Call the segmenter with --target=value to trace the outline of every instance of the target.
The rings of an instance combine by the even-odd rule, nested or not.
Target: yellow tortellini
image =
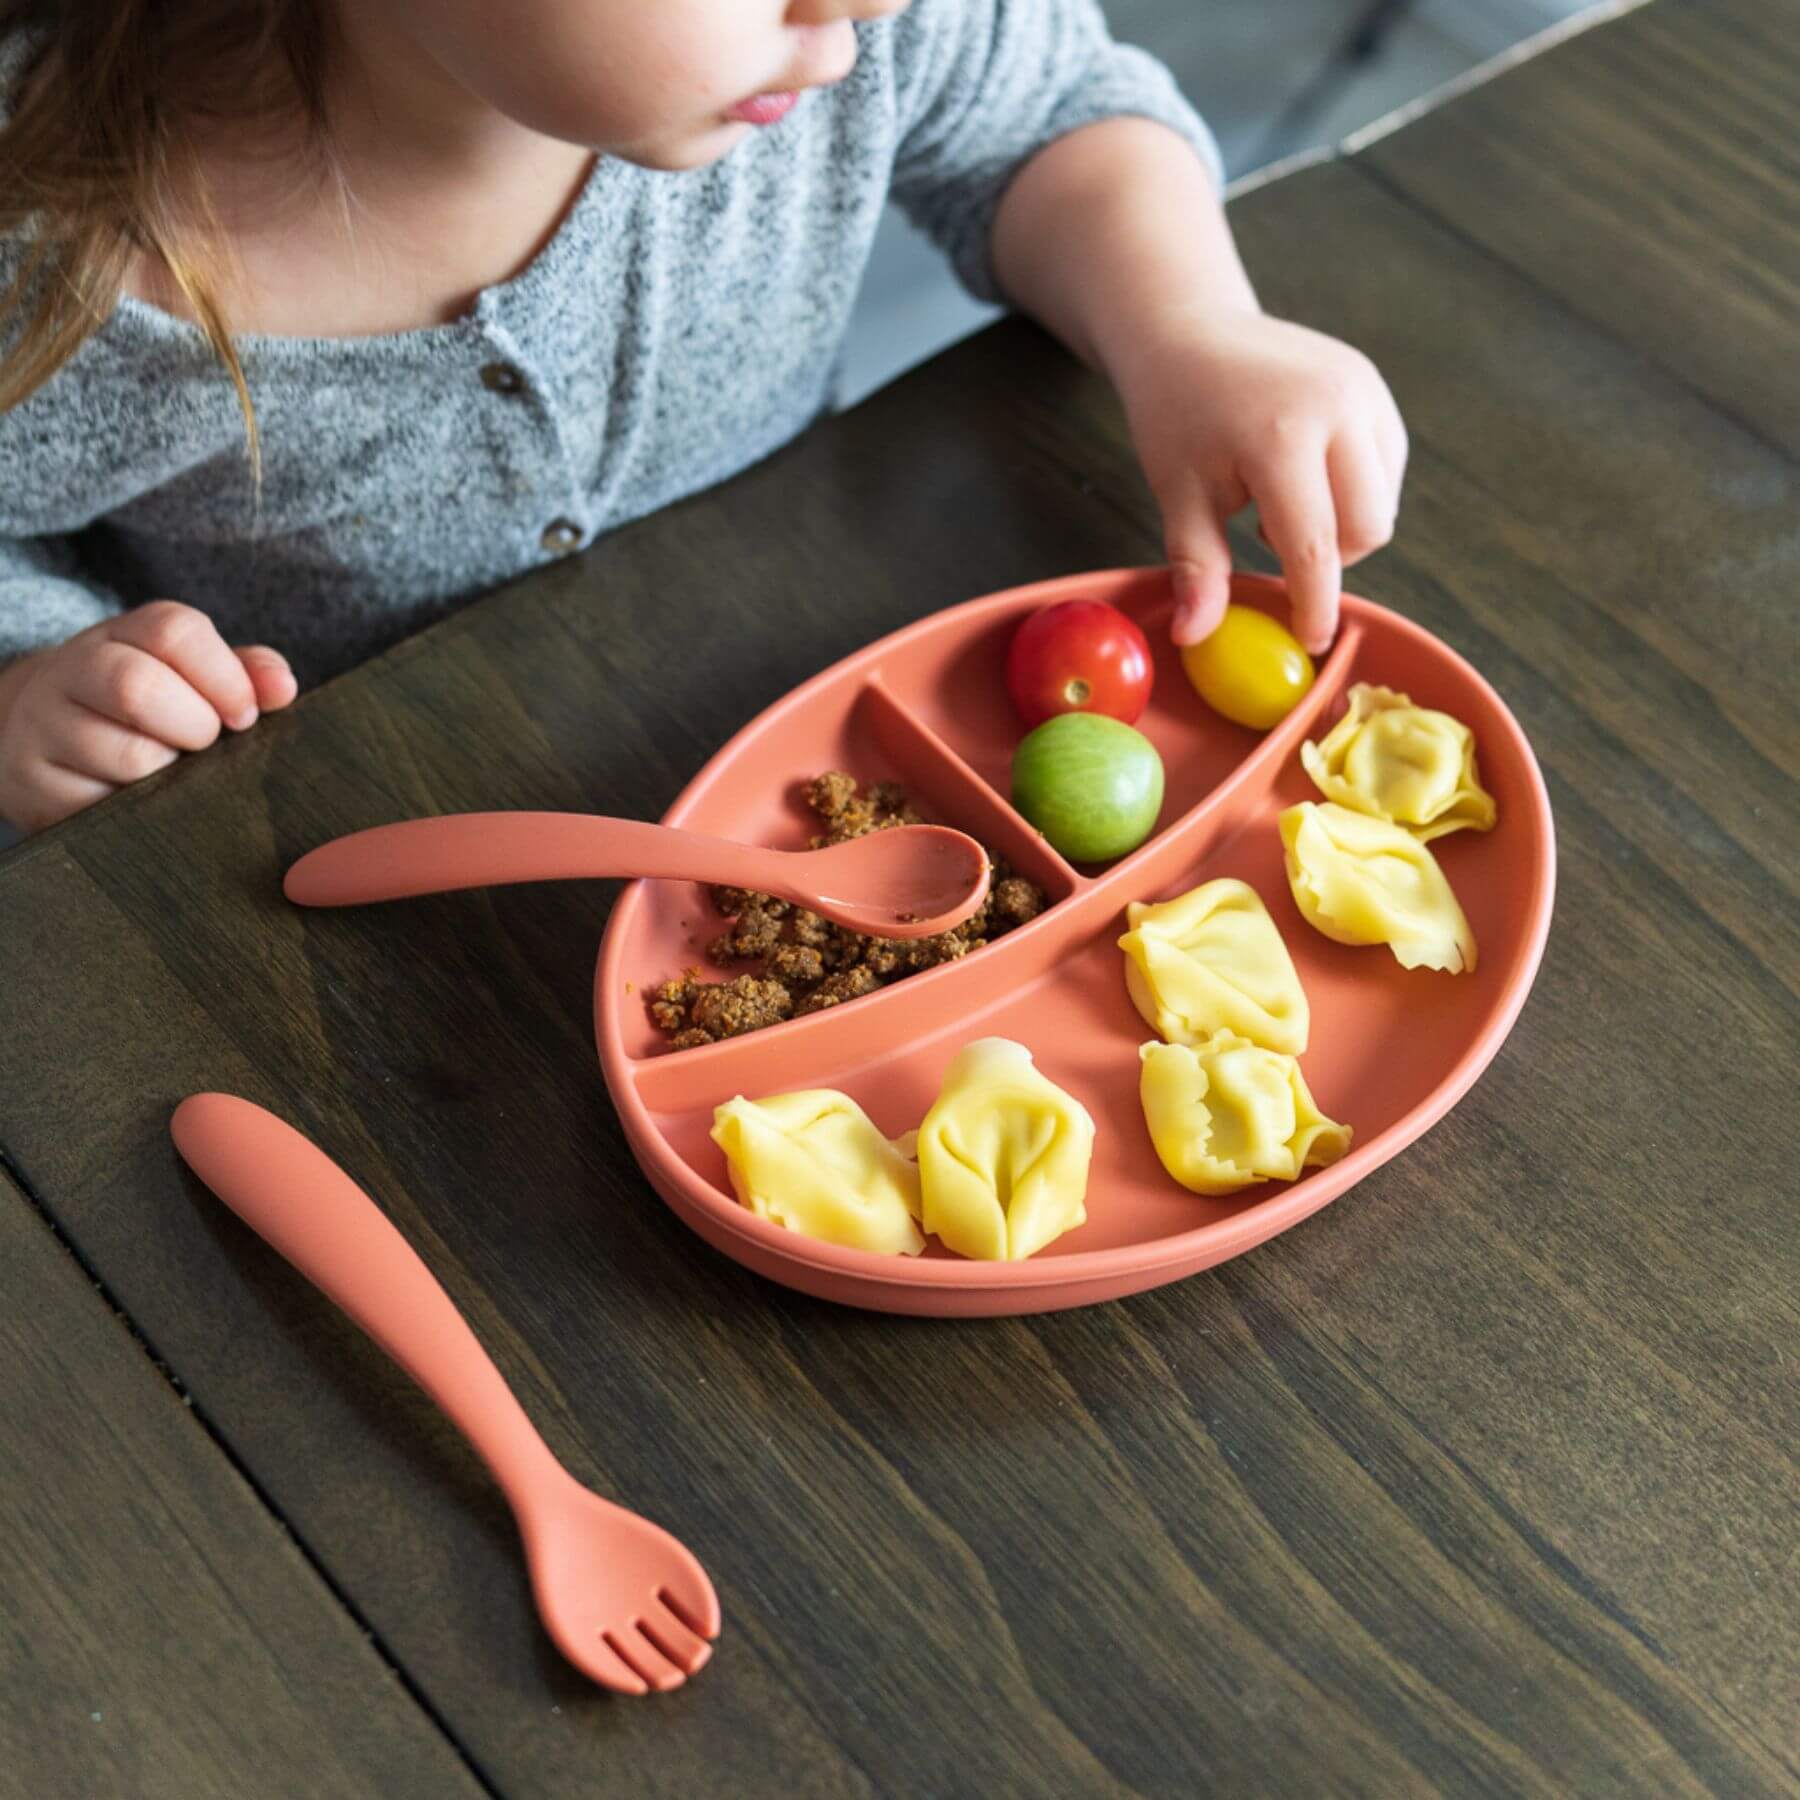
[[[1084,1107],[1035,1068],[1028,1048],[1004,1038],[985,1038],[966,1044],[950,1062],[938,1097],[919,1130],[917,1144],[925,1229],[962,1256],[994,1260],[1022,1260],[1085,1220],[1085,1195],[1095,1127]]]
[[[1388,944],[1403,967],[1474,972],[1477,962],[1477,944],[1460,904],[1429,848],[1398,825],[1335,805],[1308,802],[1286,809],[1279,818],[1289,884],[1299,910],[1326,937],[1350,945]]]
[[[1193,1045],[1221,1030],[1231,1030],[1272,1050],[1298,1055],[1306,1048],[1309,1032],[1309,1008],[1287,948],[1256,891],[1239,879],[1215,879],[1157,906],[1133,901],[1128,908],[1129,930],[1117,941],[1126,955],[1126,982],[1131,998],[1146,1021],[1170,1043]]]
[[[743,1204],[761,1217],[822,1241],[875,1252],[918,1255],[925,1246],[917,1221],[922,1211],[919,1170],[912,1157],[912,1133],[890,1142],[850,1097],[834,1090],[804,1090],[753,1101],[740,1096],[717,1108],[711,1135],[726,1154],[732,1184]]]
[[[1358,682],[1348,691],[1349,710],[1320,743],[1304,742],[1300,755],[1305,770],[1328,800],[1406,828],[1422,842],[1464,828],[1487,831],[1496,824],[1496,803],[1479,782],[1473,732],[1450,714],[1414,705],[1406,694]]]
[[[1226,1194],[1266,1179],[1294,1180],[1306,1165],[1325,1165],[1340,1159],[1350,1147],[1352,1129],[1325,1118],[1314,1102],[1294,1057],[1262,1048],[1231,1032],[1221,1032],[1194,1047],[1152,1041],[1141,1046],[1140,1096],[1152,1141],[1167,1172],[1187,1189],[1207,1195]]]

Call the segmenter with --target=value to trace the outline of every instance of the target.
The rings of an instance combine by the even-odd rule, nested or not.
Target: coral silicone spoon
[[[667,1531],[584,1488],[556,1461],[444,1290],[372,1199],[304,1136],[260,1106],[224,1093],[202,1093],[182,1101],[170,1124],[180,1155],[217,1196],[350,1316],[424,1388],[476,1448],[507,1496],[524,1542],[537,1609],[551,1637],[576,1668],[609,1688],[633,1695],[676,1688],[704,1665],[721,1625],[714,1587],[696,1558]]]
[[[856,932],[892,938],[914,938],[948,931],[971,915],[985,896],[990,875],[986,854],[973,838],[943,826],[913,825],[878,831],[817,851],[781,852],[638,821],[567,813],[499,812],[451,815],[375,827],[328,842],[301,857],[288,871],[283,890],[298,905],[337,906],[524,881],[644,875],[737,886],[790,900]]]

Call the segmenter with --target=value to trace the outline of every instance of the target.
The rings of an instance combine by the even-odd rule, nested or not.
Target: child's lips
[[[791,112],[806,91],[838,85],[852,73],[858,60],[858,45],[855,33],[846,19],[831,26],[805,28],[803,48],[808,52],[782,74],[794,76],[791,86],[760,92],[727,109],[725,117],[759,126],[773,125]]]
[[[799,101],[799,91],[787,90],[756,95],[733,106],[727,114],[730,118],[758,126],[773,125],[786,116]]]

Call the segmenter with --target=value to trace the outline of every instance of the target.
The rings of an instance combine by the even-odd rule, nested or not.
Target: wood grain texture
[[[1597,325],[1705,396],[1712,405],[1791,454],[1800,453],[1800,358],[1766,354],[1772,343],[1792,340],[1800,309],[1800,86],[1793,53],[1800,22],[1790,0],[1656,0],[1642,15],[1583,35],[1364,150],[1354,165],[1432,213],[1478,254],[1499,257],[1584,321]]]
[[[1156,558],[1160,531],[1111,397],[1029,325],[997,327],[723,488],[621,532],[0,862],[0,1144],[202,1404],[279,1511],[501,1791],[781,1794],[1787,1794],[1800,1789],[1800,1630],[1791,1515],[1800,1427],[1792,1205],[1800,1132],[1789,1096],[1800,1023],[1792,699],[1795,463],[1737,390],[1671,361],[1660,314],[1570,303],[1593,274],[1508,251],[1471,165],[1451,219],[1396,180],[1408,150],[1448,158],[1432,119],[1380,145],[1381,166],[1327,165],[1248,196],[1233,218],[1269,305],[1362,344],[1394,382],[1414,437],[1402,535],[1354,584],[1424,622],[1493,679],[1538,747],[1559,816],[1560,903],[1537,993],[1486,1077],[1443,1125],[1302,1229],[1181,1286],[1083,1313],[969,1326],[847,1314],[758,1282],[687,1235],[638,1177],[594,1069],[588,987],[608,889],[568,884],[305,916],[279,902],[278,870],[324,836],[411,813],[501,805],[657,813],[730,731],[823,664],[933,607],[1042,575]],[[679,1531],[709,1563],[726,1607],[721,1653],[691,1689],[657,1705],[610,1703],[564,1669],[534,1624],[508,1520],[470,1455],[379,1355],[178,1169],[164,1127],[174,1100],[203,1085],[234,1089],[289,1116],[372,1189],[434,1266],[576,1474]],[[1667,5],[1576,41],[1634,57],[1646,31],[1708,45],[1719,83],[1778,82],[1763,36],[1718,34],[1719,9]],[[1772,241],[1744,208],[1712,210],[1712,264],[1747,267]],[[1792,347],[1774,312],[1741,307],[1735,357],[1773,364]],[[1617,179],[1638,140],[1596,130],[1566,141]],[[1494,115],[1536,64],[1461,102]]]
[[[483,1787],[186,1408],[17,1188],[0,1176],[0,1629],[0,1794],[15,1800],[111,1794],[165,1800],[369,1793],[426,1798],[481,1795]]]

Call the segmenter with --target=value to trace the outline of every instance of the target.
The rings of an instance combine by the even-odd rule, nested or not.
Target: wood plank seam
[[[100,1299],[142,1351],[159,1377],[168,1383],[188,1413],[339,1606],[404,1691],[437,1730],[483,1792],[503,1800],[503,1794],[366,1617],[290,1523],[249,1468],[238,1457],[176,1371],[160,1353],[136,1320],[124,1309],[86,1256],[64,1231],[5,1143],[0,1141],[0,1179],[10,1183],[39,1218],[62,1251],[69,1255]]]

